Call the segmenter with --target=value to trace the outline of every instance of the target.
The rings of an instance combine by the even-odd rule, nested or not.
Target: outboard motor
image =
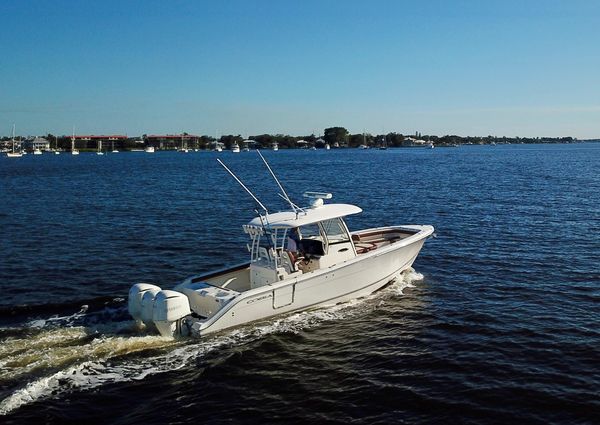
[[[156,295],[161,292],[160,288],[156,289],[154,288],[144,292],[141,302],[141,321],[145,324],[147,328],[154,328],[153,317],[153,308]]]
[[[142,300],[145,294],[150,292],[152,300],[156,294],[162,289],[156,285],[145,283],[138,283],[133,285],[129,291],[128,302],[128,309],[129,313],[134,319],[138,325],[141,325],[141,322],[144,321],[142,317]],[[151,320],[152,314],[150,309],[150,315],[149,319]]]
[[[173,337],[177,334],[182,334],[181,323],[181,319],[191,314],[189,300],[185,294],[172,290],[164,290],[155,295],[154,301],[154,305],[152,318],[155,325],[162,337]]]

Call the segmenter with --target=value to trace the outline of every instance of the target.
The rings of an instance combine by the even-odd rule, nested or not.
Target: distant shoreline
[[[187,150],[232,150],[237,146],[243,149],[315,149],[374,148],[379,149],[420,147],[424,148],[441,147],[457,147],[465,145],[547,144],[600,142],[600,139],[587,139],[581,140],[571,137],[540,137],[532,138],[487,136],[483,137],[450,135],[440,136],[419,134],[407,135],[395,132],[374,135],[366,133],[351,134],[343,127],[331,127],[325,129],[323,135],[294,136],[278,134],[262,134],[245,138],[240,135],[224,135],[218,138],[205,135],[195,135],[186,133],[159,135],[146,135],[131,137],[124,135],[70,135],[56,136],[50,133],[44,136],[30,137],[14,136],[15,149],[33,152],[36,148],[45,151],[70,151],[73,145],[82,152],[140,151],[150,146],[158,151]],[[6,136],[0,139],[0,151],[12,150],[13,139]]]

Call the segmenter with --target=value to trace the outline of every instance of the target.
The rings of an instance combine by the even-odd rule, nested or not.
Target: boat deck
[[[409,229],[389,228],[381,228],[383,229],[372,230],[368,230],[360,232],[356,232],[352,234],[352,240],[356,248],[357,254],[360,255],[397,242],[415,234],[418,232]]]

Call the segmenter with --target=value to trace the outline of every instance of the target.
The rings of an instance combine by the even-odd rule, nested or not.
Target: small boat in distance
[[[363,212],[358,206],[347,204],[324,204],[333,197],[330,193],[304,192],[310,206],[299,207],[290,199],[266,161],[259,152],[262,159],[281,190],[283,199],[289,203],[290,209],[282,212],[271,213],[226,165],[217,160],[257,203],[262,212],[242,227],[249,238],[250,259],[233,266],[188,277],[172,290],[164,290],[153,284],[140,282],[129,289],[128,310],[138,325],[157,331],[164,337],[194,336],[199,337],[277,315],[344,302],[368,295],[398,278],[402,273],[410,269],[425,241],[435,231],[431,225],[398,225],[350,231],[345,223],[345,217]]]
[[[279,149],[278,144],[277,142],[273,142],[271,146],[271,147],[273,151],[278,151]]]
[[[98,140],[97,145],[97,150],[96,154],[99,155],[104,155],[104,152],[102,150],[102,141],[100,140]]]
[[[71,154],[74,155],[79,155],[79,149],[78,151],[75,147],[75,141],[74,128],[73,126],[73,131],[71,141]]]
[[[387,142],[387,137],[385,134],[382,143],[379,147],[380,150],[386,150],[388,149]]]
[[[189,151],[189,150],[186,143],[184,143],[184,136],[182,133],[181,138],[181,148],[177,150],[179,151],[177,152],[184,153],[188,153]]]
[[[369,149],[369,147],[366,141],[366,137],[364,131],[363,134],[363,142],[359,147],[359,149]]]
[[[11,152],[7,152],[7,157],[13,158],[18,157],[22,157],[23,153],[22,154],[22,150],[16,151],[15,148],[15,124],[13,124],[12,137],[11,139],[12,143],[12,150]]]
[[[153,153],[155,152],[155,148],[152,146],[147,146],[144,150],[144,152],[149,153]]]
[[[239,146],[235,141],[234,144],[233,143],[231,151],[234,153],[240,153],[240,148]]]

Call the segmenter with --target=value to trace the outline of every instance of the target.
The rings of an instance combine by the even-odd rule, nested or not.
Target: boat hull
[[[393,245],[354,258],[323,270],[318,270],[285,280],[281,282],[254,289],[241,294],[208,320],[191,322],[191,335],[202,336],[255,321],[290,312],[335,304],[366,296],[376,291],[393,280],[402,272],[410,268],[417,257],[427,237],[433,233],[433,226],[410,226],[419,229],[419,232]]]

